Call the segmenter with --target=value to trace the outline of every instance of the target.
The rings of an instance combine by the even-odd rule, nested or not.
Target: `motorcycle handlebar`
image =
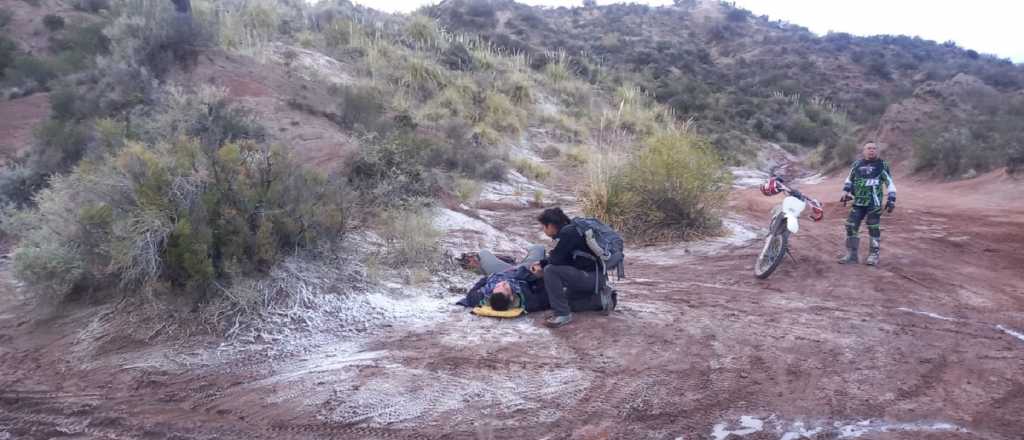
[[[802,201],[812,203],[820,206],[820,202],[815,199],[810,198],[803,194],[797,189],[791,188],[784,184],[781,178],[776,177],[777,182],[780,189],[784,192],[791,196],[801,200]]]

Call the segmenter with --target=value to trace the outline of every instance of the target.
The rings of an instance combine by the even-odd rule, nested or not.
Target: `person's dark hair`
[[[543,225],[548,225],[553,224],[561,227],[567,225],[571,222],[570,218],[558,207],[545,209],[536,219]]]
[[[496,311],[505,311],[509,309],[511,305],[511,298],[499,293],[493,293],[489,298],[489,302],[492,309]]]

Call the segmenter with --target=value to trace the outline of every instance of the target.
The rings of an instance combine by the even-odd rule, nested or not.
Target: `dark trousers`
[[[596,293],[595,287],[599,276],[596,272],[586,272],[571,266],[554,266],[550,265],[544,268],[544,283],[550,305],[556,315],[567,315],[574,311],[593,311],[602,309],[600,298]]]
[[[867,226],[870,237],[875,240],[880,239],[881,231],[880,227],[881,207],[869,206],[854,206],[851,211],[847,220],[846,227],[847,237],[856,237],[859,233],[861,223],[866,219]]]

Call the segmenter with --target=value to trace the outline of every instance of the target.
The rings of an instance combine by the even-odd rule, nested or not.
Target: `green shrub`
[[[560,63],[548,63],[544,69],[544,73],[552,83],[557,84],[568,81],[572,78],[572,74],[564,64]]]
[[[363,194],[365,200],[378,206],[418,197],[429,197],[433,193],[425,164],[429,145],[425,146],[423,141],[412,136],[385,138],[365,145],[349,165],[349,181],[351,186]]]
[[[218,2],[220,10],[217,15],[219,36],[220,42],[225,48],[246,52],[252,52],[260,47],[273,41],[281,34],[290,34],[289,18],[286,16],[289,12],[284,4],[275,2],[245,0],[233,2]]]
[[[1012,169],[1020,156],[1020,146],[1024,144],[1024,127],[1019,123],[1024,114],[1024,98],[1003,98],[996,100],[987,100],[975,95],[975,108],[980,110],[975,114],[964,114],[939,126],[926,128],[915,138],[914,165],[916,171],[931,171],[946,177],[955,178],[968,177],[1004,166]]]
[[[193,94],[173,85],[164,89],[164,93],[153,116],[139,123],[136,129],[145,142],[154,143],[183,136],[197,139],[208,148],[215,148],[225,143],[243,140],[261,141],[265,138],[266,132],[251,112],[244,108],[233,104],[223,89],[205,85],[199,87]]]
[[[442,121],[435,126],[443,133],[443,137],[423,140],[428,147],[425,165],[430,167],[450,171],[458,172],[473,178],[491,181],[503,180],[508,169],[500,158],[498,149],[490,147],[490,143],[480,138],[480,127],[471,127],[467,121],[455,118],[449,118]]]
[[[62,75],[62,69],[55,59],[49,58],[41,58],[29,55],[15,56],[12,64],[5,72],[5,78],[11,83],[24,86],[33,87],[45,87],[52,81]]]
[[[397,73],[399,74],[398,82],[404,87],[410,90],[419,98],[423,100],[429,99],[434,96],[437,92],[447,84],[447,79],[441,67],[433,61],[420,57],[413,57],[405,62]]]
[[[400,268],[429,266],[434,265],[438,262],[440,255],[439,241],[441,234],[433,225],[433,220],[429,209],[411,209],[396,209],[385,212],[380,220],[380,234],[385,242],[387,254],[388,265]]]
[[[19,207],[28,206],[32,201],[33,195],[47,183],[47,179],[53,174],[68,172],[88,151],[90,141],[88,128],[79,122],[51,119],[37,126],[34,133],[35,140],[26,154],[16,162],[5,167],[0,173],[0,201]]]
[[[552,137],[562,142],[571,143],[575,143],[582,142],[589,134],[589,129],[581,122],[569,115],[563,114],[555,114],[553,115],[541,115],[541,122],[545,127],[550,129]]]
[[[51,50],[58,52],[62,57],[80,59],[75,65],[82,66],[91,66],[95,56],[109,54],[110,42],[103,32],[106,22],[84,23],[72,23],[62,32],[58,34],[51,35],[49,39]]]
[[[7,71],[15,62],[18,49],[17,45],[15,42],[4,36],[0,36],[0,80],[6,80],[7,76]]]
[[[482,187],[481,183],[471,179],[461,178],[456,178],[454,182],[453,189],[454,194],[458,197],[459,201],[468,205],[472,205],[479,197],[482,191]]]
[[[531,160],[524,158],[516,158],[512,163],[517,172],[532,180],[539,181],[543,181],[550,177],[551,171],[544,166]]]
[[[877,60],[869,63],[867,67],[867,73],[880,79],[887,80],[893,80],[892,73],[889,68],[885,61],[881,60]]]
[[[462,80],[454,83],[435,96],[423,106],[418,113],[418,120],[422,123],[426,123],[446,120],[450,118],[455,118],[469,122],[477,122],[482,116],[476,108],[479,91],[476,85],[472,81]]]
[[[23,207],[31,203],[33,194],[45,183],[45,177],[36,172],[30,167],[18,162],[13,162],[0,169],[0,205],[11,206],[18,208]]]
[[[52,14],[48,14],[43,17],[42,22],[44,26],[48,31],[52,32],[56,32],[62,30],[65,26],[65,22],[64,18],[58,15]]]
[[[528,106],[533,103],[534,99],[532,88],[529,78],[521,74],[517,74],[498,83],[498,89],[516,105],[521,107]]]
[[[81,256],[77,248],[52,240],[40,240],[41,236],[33,236],[30,240],[20,244],[14,254],[14,270],[20,280],[37,289],[45,301],[51,303],[58,302],[82,281],[85,271],[82,265]]]
[[[14,13],[7,9],[0,9],[0,29],[5,29],[12,19]]]
[[[440,29],[435,21],[429,17],[417,14],[412,16],[406,25],[405,32],[408,38],[418,45],[429,47],[434,47],[439,45],[443,40]]]
[[[560,148],[554,145],[547,145],[541,150],[540,155],[543,159],[550,160],[556,159],[560,157],[562,153]]]
[[[457,42],[452,42],[444,51],[441,55],[441,63],[450,70],[457,71],[471,71],[478,68],[477,63],[473,56],[464,44]]]
[[[565,155],[565,159],[571,166],[578,167],[586,165],[589,161],[589,156],[593,153],[585,147],[581,146],[575,146],[568,151]]]
[[[483,123],[489,127],[499,132],[515,135],[517,135],[525,128],[527,117],[526,112],[516,106],[507,96],[497,93],[490,92],[485,96],[483,106],[484,114],[483,119]]]
[[[1024,144],[1020,144],[1012,148],[1007,160],[1007,168],[1009,173],[1013,174],[1017,174],[1024,170]]]
[[[323,32],[327,47],[335,49],[350,45],[357,36],[361,34],[361,29],[355,24],[349,20],[339,19],[335,19]]]
[[[217,149],[204,148],[198,141],[180,138],[177,142],[154,145],[130,144],[115,155],[77,167],[72,174],[54,177],[50,187],[38,193],[36,207],[21,214],[15,229],[22,239],[16,250],[15,274],[30,287],[60,299],[77,286],[100,289],[117,285],[135,291],[166,283],[182,288],[185,294],[210,290],[214,283],[229,284],[234,277],[266,272],[281,256],[313,244],[338,238],[343,230],[345,215],[342,190],[337,182],[300,167],[283,151],[248,142],[226,144]]]
[[[104,31],[111,42],[111,51],[115,62],[146,67],[157,76],[161,76],[178,64],[190,64],[194,62],[200,50],[215,44],[219,30],[216,21],[208,14],[195,7],[191,15],[178,14],[175,10],[172,2],[160,0],[119,0],[111,12],[115,20]]]
[[[628,159],[622,160],[606,156],[592,165],[590,178],[581,195],[581,200],[585,213],[604,219],[635,240],[650,241],[665,238],[688,238],[715,231],[720,225],[717,211],[724,203],[730,189],[731,175],[709,143],[693,134],[682,133],[656,135],[647,141],[643,149]]]
[[[915,171],[933,171],[944,177],[955,178],[986,171],[1001,164],[999,158],[1001,152],[995,146],[987,145],[968,130],[962,128],[958,129],[954,128],[933,136],[925,136],[918,138],[915,143],[914,166]]]
[[[368,131],[375,131],[380,127],[380,123],[385,111],[384,99],[378,91],[367,87],[345,86],[334,86],[329,89],[330,94],[338,100],[337,109],[337,115],[331,118],[334,122],[343,128],[351,130],[357,128]]]

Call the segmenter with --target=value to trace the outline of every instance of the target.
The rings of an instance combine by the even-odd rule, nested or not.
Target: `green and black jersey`
[[[855,161],[844,184],[844,191],[852,193],[854,206],[869,206],[881,208],[886,192],[882,190],[884,184],[887,188],[887,193],[895,196],[896,188],[889,165],[881,159],[870,160],[862,159]]]

